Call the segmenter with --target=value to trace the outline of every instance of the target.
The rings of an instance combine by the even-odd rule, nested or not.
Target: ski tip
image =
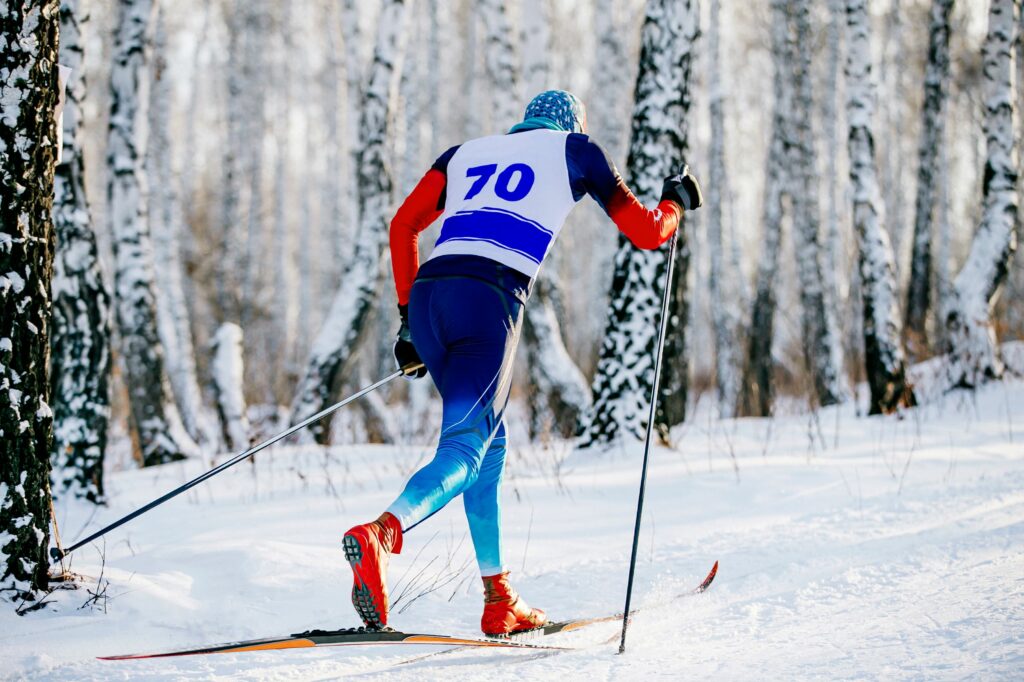
[[[696,593],[700,593],[708,589],[708,588],[716,577],[719,565],[719,562],[716,560],[713,566],[703,582],[699,585],[695,591]]]

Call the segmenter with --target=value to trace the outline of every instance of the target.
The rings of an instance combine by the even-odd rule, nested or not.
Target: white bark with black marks
[[[593,405],[585,414],[580,429],[582,447],[607,445],[627,438],[643,438],[654,380],[654,364],[668,250],[640,251],[620,235],[610,290],[609,314],[592,389]],[[689,104],[689,65],[698,31],[699,12],[696,0],[648,0],[641,38],[641,55],[636,84],[626,181],[646,206],[657,204],[664,178],[677,171],[686,151],[688,124],[686,114]],[[679,391],[680,387],[663,381],[662,399],[666,391]],[[680,327],[669,327],[682,347]],[[677,413],[658,419],[673,425]],[[670,362],[666,360],[667,371],[679,371]],[[680,239],[680,253],[686,253],[686,244]]]
[[[932,258],[931,245],[934,238],[933,226],[942,189],[938,186],[944,177],[939,165],[940,150],[944,144],[945,110],[950,72],[949,40],[950,36],[950,16],[954,0],[932,0],[929,31],[928,58],[925,72],[924,99],[918,158],[917,186],[915,202],[915,217],[905,319],[906,332],[911,353],[919,356],[928,346],[926,324],[931,304]]]
[[[108,222],[114,245],[116,307],[124,375],[128,390],[132,430],[144,464],[151,465],[180,459],[197,451],[184,429],[173,399],[157,327],[153,251],[145,200],[145,176],[141,167],[145,152],[141,131],[146,109],[142,97],[151,37],[152,0],[120,0],[111,71],[111,107],[107,148],[108,181],[107,190]]]
[[[388,140],[404,44],[407,3],[402,0],[389,0],[381,11],[373,61],[364,94],[361,113],[357,173],[359,200],[359,220],[356,237],[355,251],[323,325],[315,338],[305,373],[297,388],[291,409],[290,422],[294,424],[329,406],[348,362],[364,331],[366,319],[374,302],[377,283],[382,276],[383,256],[388,234],[388,210],[391,204],[392,176],[386,162],[389,153]],[[304,438],[311,436],[321,443],[329,441],[329,422],[322,421],[305,432]]]
[[[215,449],[219,441],[214,427],[204,413],[197,375],[190,317],[186,300],[185,281],[181,249],[181,239],[184,223],[172,162],[173,154],[170,121],[172,101],[172,84],[169,72],[167,39],[163,8],[158,6],[154,32],[148,114],[148,143],[146,153],[146,170],[148,178],[148,216],[155,258],[154,265],[155,282],[159,293],[156,304],[158,330],[173,394],[184,425],[192,439]]]
[[[1017,3],[1013,0],[991,0],[988,31],[983,48],[984,102],[984,129],[987,148],[983,179],[983,214],[966,261],[955,279],[946,319],[949,349],[949,379],[952,386],[972,387],[1002,376],[1004,367],[998,353],[991,309],[1007,275],[1010,259],[1016,247],[1017,193],[1017,152],[1014,142],[1014,76],[1012,51],[1017,29]]]
[[[791,197],[793,212],[794,237],[801,306],[801,328],[804,353],[811,380],[812,396],[818,406],[827,406],[844,400],[847,389],[839,364],[840,353],[834,318],[826,308],[820,239],[820,211],[818,199],[818,174],[813,125],[814,104],[811,78],[812,34],[810,23],[810,0],[796,0],[789,5],[791,26],[788,35],[792,42],[794,102],[793,116],[795,144],[788,150],[794,173]]]
[[[221,325],[214,336],[211,346],[212,355],[211,374],[223,438],[232,451],[241,451],[248,448],[250,428],[245,400],[242,389],[244,372],[243,347],[243,333],[241,328],[234,323],[226,322]]]
[[[888,235],[881,221],[881,198],[877,180],[873,131],[875,88],[872,78],[870,24],[866,0],[846,0],[848,56],[846,61],[848,140],[853,206],[853,219],[857,237],[862,299],[866,373],[870,390],[869,414],[890,413],[899,407],[915,405],[914,394],[907,378],[901,339],[900,319],[894,260]]]
[[[0,12],[0,123],[0,598],[20,602],[30,608],[48,586],[49,500],[50,449],[53,416],[48,402],[50,391],[46,368],[49,351],[50,290],[54,241],[52,218],[54,167],[58,152],[54,109],[57,103],[59,6],[57,0],[7,3]]]
[[[773,0],[771,14],[771,49],[773,65],[773,108],[770,138],[766,162],[762,220],[763,226],[751,318],[747,333],[746,357],[738,407],[738,416],[771,416],[774,398],[772,343],[777,302],[776,291],[782,228],[783,198],[790,190],[790,170],[785,151],[792,142],[793,87],[789,77],[791,54],[788,48],[785,0]]]
[[[85,186],[85,169],[82,146],[82,106],[86,93],[83,60],[84,43],[80,28],[87,17],[80,13],[78,0],[64,0],[61,4],[60,63],[71,69],[63,112],[63,155],[55,173],[53,218],[56,241],[51,295],[53,300],[50,379],[54,417],[54,440],[52,450],[53,479],[56,491],[100,503],[104,502],[103,465],[110,414],[111,327],[110,294],[103,279]]]

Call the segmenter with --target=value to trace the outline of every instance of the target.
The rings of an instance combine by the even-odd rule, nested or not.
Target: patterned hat
[[[583,102],[572,93],[562,90],[547,90],[534,97],[526,107],[525,118],[544,118],[552,121],[565,131],[581,133],[586,131],[586,112]]]

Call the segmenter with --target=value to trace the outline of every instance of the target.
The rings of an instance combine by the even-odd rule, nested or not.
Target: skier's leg
[[[506,430],[502,421],[483,460],[477,480],[463,492],[463,500],[477,559],[485,590],[485,604],[481,624],[482,632],[491,635],[505,635],[542,626],[547,621],[544,612],[530,607],[510,585],[502,554],[500,489],[503,476],[507,446]]]
[[[504,468],[506,452],[506,433],[504,423],[502,421],[485,455],[476,481],[463,492],[463,501],[471,535],[481,575],[486,576],[501,573],[504,569],[502,554],[500,489]]]
[[[442,396],[443,412],[441,434],[434,459],[414,474],[399,497],[388,509],[407,531],[437,511],[477,480],[484,457],[497,433],[508,399],[513,358],[519,335],[522,305],[514,296],[485,283],[470,279],[417,283],[413,291],[429,284],[432,292],[428,315],[414,316],[410,307],[410,320],[414,342]],[[435,342],[445,350],[435,356]]]

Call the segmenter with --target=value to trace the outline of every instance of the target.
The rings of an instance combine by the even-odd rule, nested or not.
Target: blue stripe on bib
[[[543,259],[553,238],[553,233],[537,223],[510,211],[493,208],[478,209],[458,212],[445,220],[437,241],[437,245],[450,241],[478,241],[487,242],[521,255],[539,264]]]

